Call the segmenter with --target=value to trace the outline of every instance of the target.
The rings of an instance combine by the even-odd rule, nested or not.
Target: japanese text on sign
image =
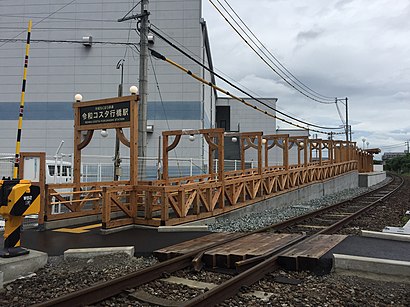
[[[130,105],[129,101],[126,101],[113,104],[109,104],[92,106],[80,107],[80,125],[86,125],[107,123],[126,122],[130,121]]]

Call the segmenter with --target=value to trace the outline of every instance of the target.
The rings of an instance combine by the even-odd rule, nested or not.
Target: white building
[[[117,96],[122,71],[115,66],[123,59],[124,96],[131,85],[138,85],[139,65],[139,55],[138,50],[139,34],[136,21],[117,22],[139,1],[86,0],[70,2],[59,0],[54,1],[36,0],[31,1],[17,0],[0,1],[1,39],[17,38],[22,41],[0,42],[0,130],[0,152],[14,152],[15,148],[25,49],[26,31],[29,18],[33,20],[27,80],[21,151],[46,151],[48,155],[53,155],[62,140],[65,140],[62,152],[72,152],[73,140],[73,114],[72,105],[75,93],[81,93],[85,101]],[[158,138],[163,130],[210,128],[215,120],[215,99],[214,91],[166,63],[149,57],[149,70],[148,125],[153,126],[153,132],[148,135],[148,156],[157,156]],[[212,66],[208,43],[206,25],[202,18],[201,0],[178,0],[174,1],[149,1],[149,19],[153,28],[174,42],[206,66]],[[207,80],[211,80],[210,74],[155,36],[151,47]],[[109,138],[102,138],[97,132],[84,154],[113,156],[114,146],[114,131],[109,131]],[[184,150],[177,150],[177,156],[207,157],[203,144],[193,143],[184,143]],[[139,4],[131,14],[138,14],[141,10]],[[85,44],[62,42],[85,40]],[[126,42],[136,43],[135,47],[121,44]]]

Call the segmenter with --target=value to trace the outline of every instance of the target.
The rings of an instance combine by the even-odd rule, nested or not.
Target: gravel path
[[[324,276],[315,276],[307,272],[288,272],[281,271],[275,272],[231,299],[224,302],[220,306],[387,306],[410,306],[410,285],[329,274]],[[128,273],[133,272],[156,263],[155,258],[131,258],[124,254],[119,254],[88,259],[65,260],[61,257],[50,257],[47,266],[28,278],[22,279],[6,285],[4,289],[0,291],[0,306],[26,306],[62,295],[64,293],[75,291],[89,285],[121,276]],[[281,220],[299,214],[346,199],[363,192],[365,189],[356,189],[339,193],[306,203],[295,205],[286,210],[282,209],[268,210],[264,212],[252,214],[234,221],[220,223],[212,225],[213,231],[249,231]],[[390,200],[381,204],[366,217],[357,221],[350,229],[361,227],[373,230],[380,230],[387,226],[402,226],[405,221],[405,211],[410,209],[410,180],[408,176],[404,187]],[[182,289],[163,282],[156,286],[151,284],[142,286],[145,291],[155,293],[161,291],[160,295],[169,299],[187,299],[206,290],[194,290],[187,287]],[[149,306],[138,301],[126,292],[116,297],[95,306]],[[203,271],[199,273],[188,271],[177,276],[187,276],[202,281],[219,283],[229,277]],[[263,301],[255,297],[244,295],[248,292],[253,290],[266,291],[267,301]],[[296,286],[277,282],[278,277],[296,279],[300,281]],[[270,292],[274,294],[269,297]]]

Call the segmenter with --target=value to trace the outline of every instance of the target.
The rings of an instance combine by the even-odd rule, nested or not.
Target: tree
[[[386,169],[389,171],[393,171],[399,173],[410,173],[410,154],[406,154],[405,156],[401,156],[390,159],[386,162]]]

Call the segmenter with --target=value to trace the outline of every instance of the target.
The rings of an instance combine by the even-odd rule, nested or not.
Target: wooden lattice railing
[[[137,204],[133,211],[128,207],[124,210],[123,205],[119,203],[115,195],[119,192],[119,188],[105,188],[104,207],[109,208],[117,206],[123,211],[126,216],[117,220],[109,218],[109,210],[103,210],[103,226],[108,228],[131,223],[154,226],[165,225],[173,225],[217,215],[226,212],[305,186],[309,184],[326,180],[357,169],[357,161],[348,161],[339,163],[320,165],[312,165],[307,168],[301,167],[294,167],[287,171],[268,171],[260,175],[248,170],[242,175],[236,171],[233,176],[226,176],[223,181],[212,180],[188,183],[180,185],[137,185],[133,191],[137,196]]]
[[[53,184],[47,185],[46,194],[46,206],[44,214],[45,221],[50,221],[101,214],[103,228],[110,228],[132,224],[136,224],[156,226],[163,225],[173,225],[217,215],[226,212],[317,182],[323,181],[358,169],[356,160],[346,162],[317,164],[319,163],[309,163],[307,167],[294,165],[289,166],[289,170],[285,170],[281,167],[265,167],[262,174],[258,174],[257,169],[248,169],[244,171],[232,171],[224,173],[223,181],[208,175],[170,180],[167,185],[161,180],[150,182],[143,182],[137,186],[133,187],[126,181],[115,182],[83,183],[79,186],[74,184]],[[62,208],[59,213],[52,209],[55,205]]]

